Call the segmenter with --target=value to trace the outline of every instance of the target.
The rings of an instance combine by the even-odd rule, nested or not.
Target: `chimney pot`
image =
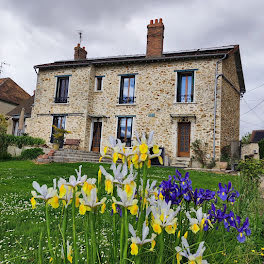
[[[78,43],[76,47],[74,49],[74,60],[86,60],[87,52],[85,49],[85,47],[81,48],[83,47],[80,47],[80,43]]]
[[[164,26],[162,20],[162,18],[158,19],[155,19],[155,24],[153,24],[153,20],[150,20],[150,24],[147,26],[148,30],[147,37],[147,44],[146,57],[161,57],[163,53],[163,48],[164,30]]]

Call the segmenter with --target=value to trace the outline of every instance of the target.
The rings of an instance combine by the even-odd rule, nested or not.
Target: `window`
[[[125,142],[127,147],[131,147],[132,131],[132,126],[133,118],[131,117],[119,117],[118,120],[117,136],[124,144]]]
[[[68,95],[69,77],[67,76],[65,77],[57,77],[57,85],[55,99],[55,103],[67,103]]]
[[[54,125],[59,128],[61,128],[65,129],[65,126],[66,116],[62,115],[60,116],[53,116],[53,121],[52,125]],[[50,142],[53,143],[54,139],[53,135],[55,131],[54,132],[54,127],[52,126],[52,129]]]
[[[178,79],[177,86],[177,102],[193,102],[194,86],[194,72],[178,72],[177,81]]]
[[[105,76],[96,76],[95,87],[95,91],[102,91],[103,83],[103,77]]]
[[[133,104],[135,101],[134,93],[135,89],[135,75],[130,75],[132,76],[121,76],[121,82],[120,91],[119,104]]]

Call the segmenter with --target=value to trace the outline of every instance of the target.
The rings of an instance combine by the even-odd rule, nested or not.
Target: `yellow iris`
[[[152,240],[151,245],[150,251],[153,251],[156,244],[155,240]]]
[[[79,208],[79,212],[82,216],[83,215],[86,213],[86,206],[83,204],[81,204]]]
[[[48,202],[52,207],[56,209],[57,208],[59,207],[59,200],[58,196],[55,196],[48,201]]]
[[[116,206],[116,204],[114,202],[112,205],[113,214],[117,213]]]
[[[132,215],[137,215],[138,211],[138,206],[136,203],[135,205],[131,205],[133,206],[128,207],[128,209]]]
[[[193,224],[190,228],[192,231],[192,232],[196,234],[200,229],[198,225],[197,224]]]
[[[176,258],[177,260],[177,264],[180,264],[181,259],[182,261],[182,255],[181,257],[180,253],[177,253]]]
[[[80,202],[79,197],[76,197],[75,202],[75,207],[77,207],[78,208],[80,204]]]
[[[184,235],[184,238],[187,239],[188,235],[188,231],[186,231]]]
[[[109,194],[113,193],[113,183],[109,180],[105,180],[105,191]]]
[[[83,188],[84,191],[87,196],[90,196],[91,191],[95,186],[91,184],[90,184],[87,182],[85,182],[82,188]]]
[[[72,263],[72,259],[73,259],[71,255],[72,255],[72,249],[71,246],[67,255],[67,258],[70,263]]]
[[[64,185],[61,185],[60,189],[59,190],[59,197],[61,198],[66,195],[67,190],[66,189]]]
[[[103,214],[104,213],[106,208],[106,204],[104,202],[101,207],[101,211],[99,211]]]
[[[98,171],[98,184],[100,184],[101,183],[102,173],[100,169]]]
[[[106,145],[104,148],[104,154],[106,154],[108,150],[108,147]]]
[[[118,159],[118,153],[115,152],[113,155],[113,161],[115,164]]]
[[[103,158],[103,157],[102,155],[99,159],[99,162],[101,162]]]
[[[147,168],[151,168],[151,160],[148,160],[147,167]]]
[[[125,188],[125,190],[127,194],[128,199],[129,198],[133,195],[134,191],[134,189],[136,186],[135,182],[133,180],[130,184],[126,184],[124,190]]]
[[[139,146],[139,151],[140,149],[141,154],[146,154],[148,151],[148,145],[144,143]]]
[[[137,255],[138,253],[138,246],[134,243],[133,242],[130,246],[131,250],[131,255]]]
[[[159,199],[162,200],[163,200],[163,196],[161,192],[159,195]]]
[[[156,223],[154,223],[152,227],[153,227],[153,231],[158,234],[160,234],[162,230],[160,225]]]
[[[158,156],[158,159],[161,165],[163,165],[163,160],[161,156]]]
[[[168,234],[174,234],[176,230],[177,226],[175,223],[174,225],[170,225],[166,226],[166,228],[165,229]]]
[[[32,197],[30,201],[31,201],[32,207],[32,209],[35,209],[36,207],[36,201],[34,197]]]
[[[148,154],[145,153],[141,154],[140,158],[143,162],[144,161],[147,159],[147,155]]]
[[[154,154],[158,154],[159,152],[159,147],[156,145],[154,145],[152,150]]]
[[[136,163],[138,161],[139,157],[136,153],[134,156],[133,154],[132,161],[134,163]]]

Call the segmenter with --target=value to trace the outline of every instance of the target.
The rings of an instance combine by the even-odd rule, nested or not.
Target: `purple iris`
[[[217,191],[218,196],[224,201],[229,201],[233,203],[234,202],[236,197],[239,197],[239,194],[236,190],[235,192],[231,182],[229,182],[227,186],[226,183],[223,187],[221,182],[220,184],[219,182],[219,191]]]
[[[245,234],[248,236],[251,234],[251,231],[249,227],[249,220],[247,217],[246,219],[242,225],[241,224],[241,219],[238,215],[236,218],[236,228],[239,233],[237,237],[237,240],[241,243],[243,243],[245,240],[246,239]]]

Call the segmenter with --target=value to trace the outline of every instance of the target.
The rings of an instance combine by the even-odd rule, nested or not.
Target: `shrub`
[[[224,146],[221,150],[221,161],[226,162],[230,162],[231,156],[231,145],[226,145],[228,146]]]
[[[16,146],[20,148],[22,148],[24,146],[30,146],[46,144],[44,140],[40,138],[36,138],[29,136],[19,136],[9,135],[5,135],[6,138],[5,139],[7,144],[10,145]]]
[[[5,134],[7,131],[8,124],[4,115],[0,114],[0,134]]]
[[[28,160],[27,159],[31,160],[35,159],[40,155],[44,154],[43,150],[40,148],[33,148],[31,149],[27,149],[22,151],[20,158],[24,160]]]
[[[250,144],[251,133],[248,133],[244,135],[241,140],[241,144],[243,145]]]
[[[201,163],[201,164],[203,168],[206,164],[205,159],[205,153],[202,147],[202,142],[198,139],[196,139],[192,144],[192,148],[194,152],[194,159]]]
[[[259,146],[259,151],[260,159],[263,159],[264,157],[264,139],[263,139],[261,140],[260,140],[258,144]]]

